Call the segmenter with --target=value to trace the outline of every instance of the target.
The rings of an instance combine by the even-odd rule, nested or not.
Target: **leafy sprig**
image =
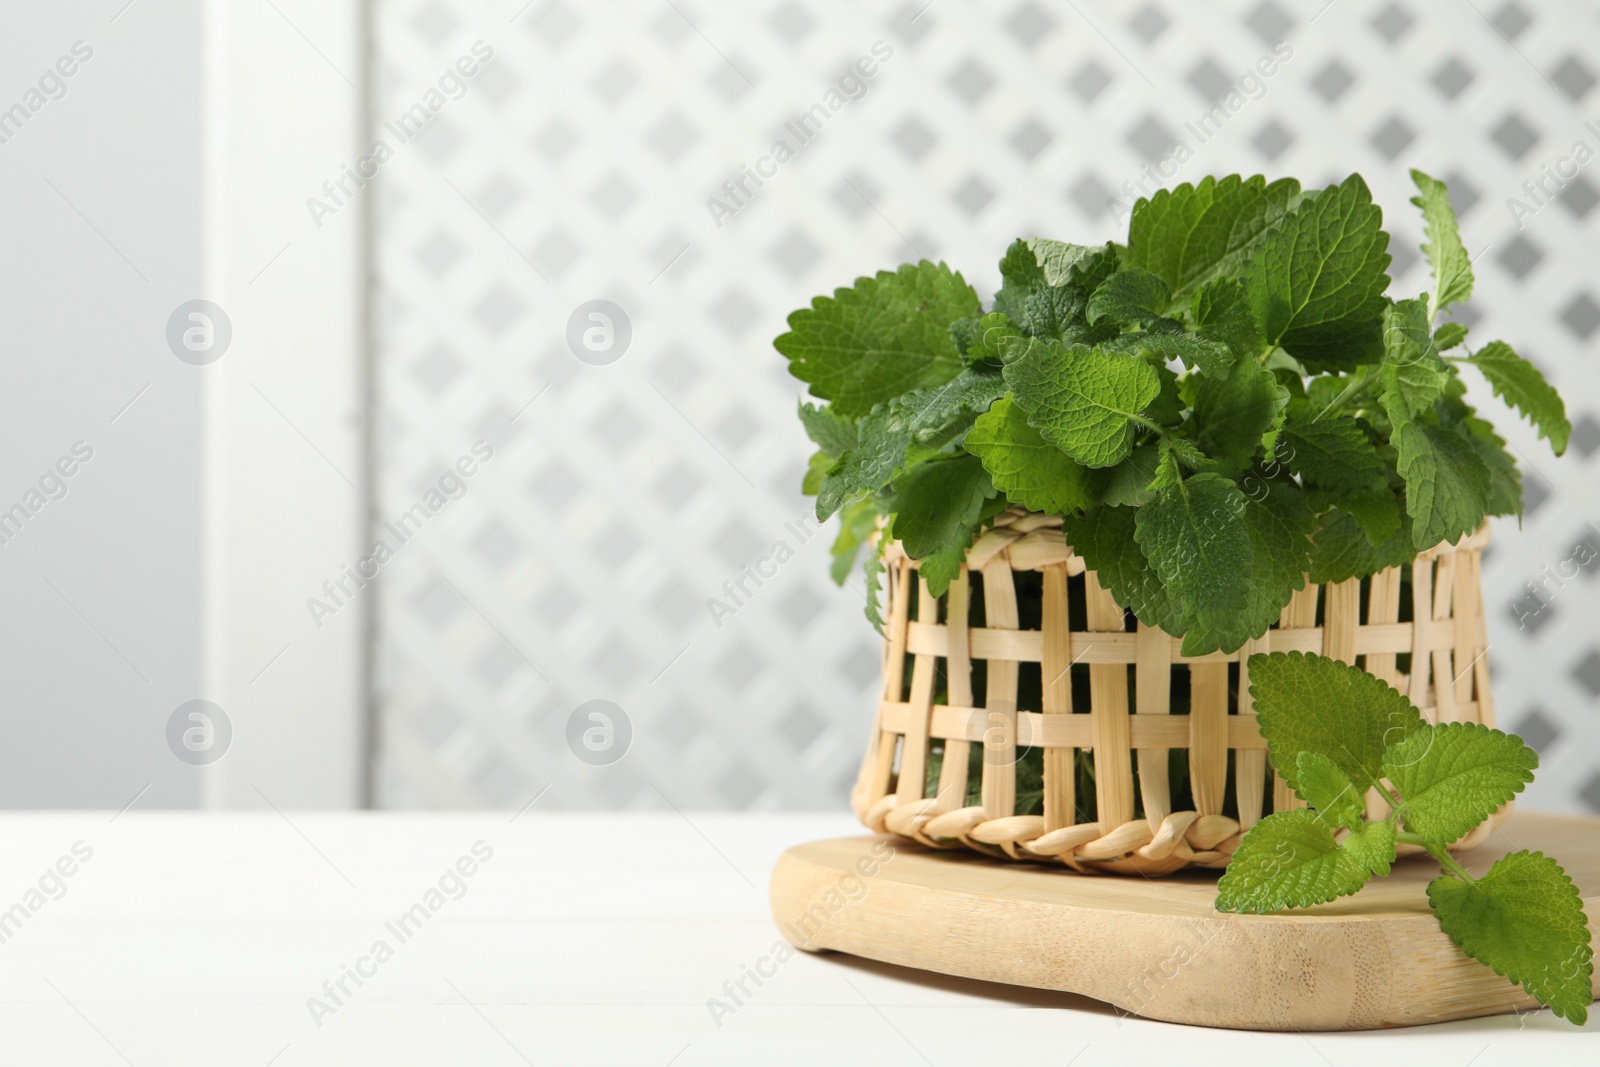
[[[1408,562],[1422,549],[1472,533],[1489,515],[1521,514],[1521,478],[1503,440],[1467,401],[1461,368],[1470,366],[1560,454],[1572,433],[1561,399],[1533,366],[1501,341],[1470,347],[1466,326],[1438,319],[1472,293],[1472,271],[1443,182],[1413,170],[1433,277],[1430,293],[1388,297],[1389,237],[1365,183],[1356,175],[1324,190],[1303,190],[1295,180],[1230,177],[1160,191],[1133,208],[1126,245],[1081,246],[1047,239],[1016,240],[1000,261],[1001,287],[987,312],[962,275],[927,261],[863,279],[794,313],[776,346],[825,407],[804,403],[800,417],[817,447],[803,481],[821,517],[844,513],[833,572],[842,580],[870,538],[872,524],[887,520],[939,596],[975,536],[1008,505],[1062,515],[1074,546],[1141,620],[1182,636],[1185,655],[1232,651],[1265,632],[1304,581],[1340,581]]]
[[[1516,736],[1473,723],[1428,724],[1404,696],[1358,667],[1317,655],[1274,653],[1250,656],[1248,665],[1258,724],[1278,773],[1309,807],[1270,814],[1246,833],[1218,884],[1218,910],[1261,913],[1320,904],[1359,891],[1371,877],[1388,874],[1399,843],[1420,846],[1441,865],[1442,873],[1427,886],[1427,897],[1442,929],[1458,947],[1575,1024],[1585,1023],[1592,987],[1592,950],[1583,904],[1577,888],[1554,859],[1529,850],[1508,853],[1476,877],[1446,851],[1531,783],[1538,756]],[[1369,818],[1366,797],[1371,789],[1386,814]]]

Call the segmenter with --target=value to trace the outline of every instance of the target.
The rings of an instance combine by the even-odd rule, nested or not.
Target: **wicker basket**
[[[887,597],[882,699],[851,803],[864,825],[935,847],[974,849],[1002,859],[1056,861],[1078,870],[1159,875],[1190,865],[1224,868],[1244,832],[1267,812],[1301,806],[1281,781],[1274,781],[1248,693],[1247,657],[1256,652],[1302,650],[1356,663],[1406,693],[1427,720],[1493,723],[1479,565],[1488,530],[1423,553],[1408,567],[1296,592],[1274,628],[1231,655],[1181,656],[1179,639],[1131,619],[1066,544],[1059,517],[1012,511],[972,545],[961,574],[943,598],[932,598],[898,543],[886,547]],[[1043,763],[1038,811],[1018,814],[1018,775]],[[1493,829],[1488,822],[1452,847],[1471,848]]]

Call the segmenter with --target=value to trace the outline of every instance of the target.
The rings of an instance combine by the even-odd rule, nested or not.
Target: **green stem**
[[[1391,818],[1396,817],[1404,805],[1404,801],[1395,790],[1384,782],[1380,781],[1375,783],[1383,793],[1391,811]]]
[[[1130,421],[1147,429],[1157,434],[1164,439],[1169,436],[1168,430],[1157,423],[1142,416],[1136,414],[1129,417]]]
[[[1471,885],[1477,884],[1475,880],[1448,852],[1445,848],[1425,840],[1422,836],[1410,831],[1396,830],[1396,842],[1419,846],[1425,849],[1441,866],[1445,870]],[[1395,818],[1403,812],[1404,802],[1396,790],[1384,782],[1377,782],[1391,804],[1391,818]]]
[[[1476,879],[1450,855],[1446,849],[1424,840],[1420,835],[1406,831],[1399,831],[1396,835],[1396,842],[1421,846],[1447,871],[1469,884],[1476,884]]]

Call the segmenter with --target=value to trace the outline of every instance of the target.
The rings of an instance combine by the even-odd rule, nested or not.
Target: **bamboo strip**
[[[1292,593],[1289,602],[1280,614],[1280,631],[1308,630],[1315,626],[1320,587],[1308,583],[1305,587]]]
[[[953,706],[970,707],[973,703],[968,635],[970,604],[970,577],[968,568],[964,563],[958,577],[952,583],[946,597],[948,648],[946,663],[948,703]],[[967,790],[970,743],[964,739],[946,738],[934,808],[936,812],[951,811],[964,805]]]
[[[1292,593],[1289,604],[1281,612],[1279,633],[1308,632],[1315,628],[1318,605],[1322,591],[1321,587],[1308,583],[1305,587]],[[1273,811],[1293,810],[1305,806],[1293,792],[1274,767]],[[1318,645],[1305,651],[1320,651],[1324,642],[1323,636],[1319,635]],[[1273,651],[1279,651],[1275,643]]]
[[[1464,721],[1476,721],[1492,728],[1496,726],[1496,720],[1491,688],[1488,662],[1486,654],[1479,656],[1474,666],[1475,689],[1479,699],[1473,704],[1464,704],[1458,708]]]
[[[1355,663],[1360,603],[1360,579],[1350,579],[1326,586],[1324,597],[1323,655],[1350,664]]]
[[[1452,611],[1454,640],[1453,645],[1454,697],[1459,704],[1472,699],[1473,679],[1472,669],[1481,650],[1476,638],[1479,623],[1482,617],[1481,580],[1478,571],[1479,557],[1477,553],[1461,553],[1455,557],[1455,578]]]
[[[1391,567],[1371,576],[1368,590],[1367,626],[1393,623],[1398,619],[1402,582],[1400,569]],[[1367,653],[1361,663],[1367,671],[1397,689],[1402,689],[1404,684],[1396,667],[1396,656],[1391,653]],[[1379,788],[1373,787],[1367,791],[1364,801],[1368,817],[1375,819],[1383,818],[1390,808]]]
[[[1458,722],[1458,716],[1455,686],[1455,667],[1450,646],[1433,650],[1431,659],[1433,671],[1433,693],[1437,707],[1436,722]],[[1450,624],[1454,589],[1454,577],[1458,556],[1452,556],[1439,558],[1436,565],[1433,610],[1433,618],[1436,624]],[[1436,632],[1449,635],[1453,643],[1455,631],[1454,625],[1436,625]]]
[[[1487,654],[1488,644],[1481,577],[1482,566],[1481,547],[1471,552],[1469,558],[1477,594],[1473,602],[1477,609],[1477,618],[1474,633],[1475,661],[1473,666],[1474,696],[1477,703],[1476,715],[1462,709],[1463,718],[1467,721],[1476,721],[1493,728],[1496,723]]]
[[[1197,664],[1189,668],[1191,677],[1189,759],[1191,785],[1196,809],[1201,815],[1220,814],[1224,805],[1227,764],[1228,688],[1228,666],[1224,664]]]
[[[1134,807],[1131,742],[1128,706],[1128,670],[1122,665],[1090,665],[1090,693],[1098,821],[1103,825],[1120,826],[1133,818]],[[1085,572],[1088,631],[1122,631],[1125,614],[1109,592],[1101,586],[1093,572]]]
[[[969,630],[972,657],[978,659],[1000,658],[1026,662],[1041,662],[1043,645],[1039,630],[1000,630],[976,626]],[[1136,633],[1113,632],[1084,635],[1074,643],[1078,663],[1134,665],[1138,660]],[[1408,652],[1414,648],[1413,624],[1399,622],[1358,626],[1356,634],[1355,655]],[[1269,651],[1323,652],[1325,644],[1324,628],[1313,626],[1295,630],[1270,630],[1266,636]],[[948,654],[948,638],[941,625],[914,621],[909,624],[908,651],[942,656]],[[1179,650],[1182,638],[1169,638],[1172,664],[1227,663],[1236,658],[1220,651],[1197,657],[1182,656]],[[1434,628],[1427,652],[1454,646],[1454,631]]]
[[[911,716],[903,737],[896,796],[902,803],[924,798],[926,794],[927,762],[929,747],[929,731],[937,669],[935,657],[920,653],[913,661],[911,688],[908,703]],[[927,583],[919,579],[920,593],[917,603],[917,617],[923,621],[937,621],[938,604],[928,590]]]
[[[1139,623],[1136,636],[1135,698],[1137,715],[1169,715],[1171,710],[1170,636],[1158,628]],[[1167,748],[1138,748],[1137,753],[1139,784],[1145,815],[1152,827],[1159,827],[1172,810]]]
[[[1051,565],[1043,569],[1042,640],[1041,678],[1044,716],[1070,715],[1073,711],[1070,670],[1073,655],[1067,566],[1064,562]],[[1043,764],[1043,810],[1045,831],[1073,825],[1076,818],[1076,790],[1075,751],[1072,747],[1046,749]]]
[[[889,584],[890,598],[886,620],[889,653],[884,676],[885,694],[895,700],[903,699],[905,657],[908,651],[910,587],[914,574],[910,569],[901,569],[893,573],[894,580]]]
[[[855,783],[851,791],[851,808],[858,818],[863,817],[881,791],[875,791],[880,751],[887,737],[894,736],[885,732],[883,724],[888,716],[888,704],[880,704],[871,727]]]
[[[1085,844],[1078,849],[1079,857],[1092,860],[1118,858],[1150,842],[1156,832],[1146,820],[1130,821],[1120,825],[1103,837]]]
[[[1369,631],[1375,626],[1393,624],[1398,620],[1402,586],[1401,573],[1398,568],[1387,568],[1370,578],[1368,613],[1362,633]],[[1357,635],[1358,654],[1364,654],[1363,666],[1368,672],[1398,688],[1401,683],[1393,652],[1372,652],[1361,649],[1361,634]]]
[[[1272,765],[1273,775],[1273,811],[1286,811],[1295,810],[1306,806],[1292,790],[1275,765]]]
[[[1032,711],[1018,711],[1018,736],[1028,739],[1033,747],[1056,748],[1072,747],[1092,749],[1095,745],[1093,715],[1086,713],[1046,716]],[[1130,747],[1135,748],[1187,748],[1190,737],[1189,716],[1184,713],[1165,716],[1131,716],[1129,724]],[[975,743],[981,742],[988,727],[987,709],[979,707],[957,707],[935,704],[931,721],[930,737],[936,739],[954,738]],[[1227,718],[1227,744],[1230,749],[1266,750],[1266,743],[1260,734],[1254,714],[1229,714]],[[881,704],[880,713],[884,728],[891,731],[902,729],[912,715],[909,703]],[[1461,706],[1464,713],[1471,715],[1479,708],[1476,703]]]
[[[1246,749],[1234,743],[1235,726],[1238,721],[1254,717],[1253,696],[1250,691],[1250,680],[1248,662],[1251,655],[1269,650],[1270,644],[1265,635],[1246,643],[1239,653],[1238,708],[1237,714],[1229,717],[1229,746],[1234,755],[1236,804],[1241,827],[1247,830],[1261,819],[1266,777],[1267,755],[1265,749]]]
[[[1437,721],[1437,714],[1428,714],[1434,703],[1428,700],[1431,644],[1434,632],[1431,606],[1433,602],[1433,562],[1420,557],[1412,563],[1413,634],[1408,685],[1408,699],[1431,721]]]
[[[1323,630],[1324,640],[1323,655],[1350,664],[1355,664],[1360,606],[1360,579],[1348,579],[1342,582],[1326,584],[1323,595]]]
[[[983,757],[981,791],[981,805],[991,817],[1014,815],[1016,796],[1014,767],[1017,757],[1017,690],[1020,665],[1014,660],[990,659],[987,664],[987,689],[985,703],[988,725],[983,737]],[[1013,574],[1006,560],[996,558],[982,570],[986,620],[990,629],[1014,629],[1018,624],[1018,612]]]
[[[907,650],[911,572],[908,568],[890,572],[892,580],[887,584],[888,598],[886,624],[887,637],[884,676],[884,696],[899,703],[903,696],[905,658]],[[887,794],[893,781],[902,731],[881,734],[877,748],[877,760],[872,772],[866,803],[874,806]]]

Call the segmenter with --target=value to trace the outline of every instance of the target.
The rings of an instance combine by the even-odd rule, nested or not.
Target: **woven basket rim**
[[[1062,516],[1014,507],[1002,513],[990,527],[981,531],[965,554],[964,566],[970,566],[970,561],[977,558],[980,568],[990,557],[993,550],[1030,533],[1045,530],[1063,530]],[[1474,531],[1452,542],[1442,540],[1429,548],[1419,550],[1414,560],[1429,560],[1460,551],[1480,551],[1491,541],[1491,527],[1487,519]],[[892,539],[883,548],[884,562],[901,561],[917,570],[921,562],[907,556],[900,540]],[[1066,542],[1063,531],[1061,541],[1066,547],[1066,559],[1082,560]],[[875,542],[887,521],[880,517],[877,532],[872,535]],[[1018,537],[1010,537],[1008,531],[1018,531]]]

